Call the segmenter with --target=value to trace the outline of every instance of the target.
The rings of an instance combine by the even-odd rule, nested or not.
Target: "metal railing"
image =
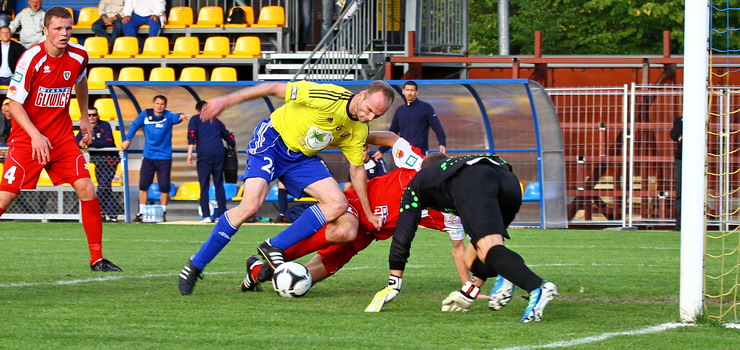
[[[462,55],[466,55],[468,50],[468,0],[421,0],[417,2],[418,11],[416,30],[418,34],[415,43],[419,54]]]

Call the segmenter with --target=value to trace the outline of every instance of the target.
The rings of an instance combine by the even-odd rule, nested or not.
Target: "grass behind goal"
[[[0,228],[0,309],[3,321],[0,330],[0,348],[153,348],[241,349],[254,348],[388,348],[399,349],[531,347],[641,329],[677,321],[679,234],[672,232],[640,232],[514,229],[508,245],[520,253],[535,272],[557,284],[560,295],[548,305],[542,322],[531,324],[518,323],[526,303],[522,291],[517,289],[514,300],[500,312],[489,311],[484,300],[478,300],[469,313],[441,313],[441,300],[460,285],[451,260],[449,238],[435,231],[420,230],[412,248],[402,293],[378,315],[362,312],[377,291],[386,285],[388,241],[375,243],[332,278],[314,286],[304,299],[279,298],[267,283],[262,293],[241,293],[236,290],[244,272],[244,257],[255,253],[256,244],[283,228],[276,225],[244,226],[221,254],[209,265],[191,297],[180,296],[176,285],[178,272],[210,232],[211,226],[106,224],[104,255],[124,269],[119,275],[89,272],[84,235],[78,223],[29,223],[3,222]],[[579,345],[579,349],[695,348],[731,348],[738,344],[738,331],[705,324],[648,334],[618,336]],[[483,289],[486,294],[490,289],[490,282]]]

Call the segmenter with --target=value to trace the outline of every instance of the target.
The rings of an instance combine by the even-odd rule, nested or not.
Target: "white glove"
[[[391,275],[389,277],[388,286],[383,289],[375,294],[374,298],[364,311],[366,312],[380,312],[383,306],[391,301],[400,293],[402,283],[402,279],[403,278]]]
[[[480,292],[480,288],[473,285],[469,280],[460,290],[451,292],[443,301],[441,310],[444,312],[466,312],[470,310],[475,300]]]
[[[397,167],[401,168],[414,169],[418,171],[421,170],[422,156],[416,153],[413,149],[411,144],[406,140],[400,137],[394,144],[392,148],[392,153],[394,162]]]

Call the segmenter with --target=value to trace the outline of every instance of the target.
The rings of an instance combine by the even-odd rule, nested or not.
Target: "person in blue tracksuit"
[[[172,160],[172,128],[187,118],[183,113],[176,113],[166,110],[167,98],[162,95],[158,95],[153,98],[153,108],[143,110],[131,124],[125,139],[122,143],[122,150],[127,150],[137,131],[143,127],[145,139],[143,154],[143,159],[140,172],[139,191],[139,211],[134,221],[141,221],[147,200],[147,192],[154,179],[154,175],[156,172],[161,194],[160,201],[164,212],[169,201],[170,179]]]
[[[201,194],[199,202],[204,222],[213,222],[209,205],[209,194],[210,178],[213,178],[217,204],[217,208],[214,214],[215,218],[219,217],[226,211],[226,201],[223,180],[223,169],[225,153],[222,140],[226,141],[230,147],[235,148],[235,138],[226,128],[223,122],[219,118],[209,122],[203,122],[198,113],[190,119],[188,127],[188,152],[187,161],[188,165],[193,165],[193,149],[197,147],[197,171]],[[201,100],[196,105],[196,110],[200,112],[207,101]]]

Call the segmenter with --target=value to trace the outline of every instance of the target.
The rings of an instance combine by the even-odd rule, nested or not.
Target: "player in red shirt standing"
[[[91,257],[90,266],[93,271],[122,271],[119,267],[102,257],[102,221],[100,205],[83,156],[76,141],[68,108],[73,85],[80,105],[80,131],[83,135],[82,142],[87,146],[91,141],[92,128],[87,116],[88,92],[86,73],[88,54],[80,45],[69,43],[72,32],[72,16],[66,9],[56,6],[46,12],[43,29],[46,39],[41,43],[31,46],[20,58],[8,89],[12,119],[12,130],[8,140],[9,148],[0,184],[0,216],[10,206],[22,189],[35,189],[41,170],[46,169],[54,185],[71,184],[80,200],[82,221],[87,238]]]

